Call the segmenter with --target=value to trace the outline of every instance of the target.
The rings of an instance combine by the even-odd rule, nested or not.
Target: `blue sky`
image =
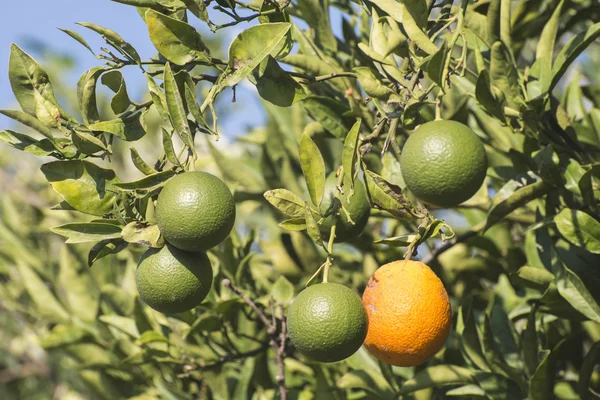
[[[148,37],[145,24],[133,7],[106,0],[23,0],[10,2],[0,14],[0,109],[18,108],[13,96],[8,79],[8,67],[9,47],[12,42],[16,43],[35,58],[43,65],[43,59],[32,44],[36,41],[42,42],[51,48],[74,57],[76,64],[67,78],[74,86],[79,76],[88,69],[102,63],[78,43],[56,28],[64,28],[73,30],[83,35],[95,51],[105,44],[97,34],[75,24],[75,22],[90,22],[115,30],[135,47],[143,58],[150,58],[156,51]],[[262,123],[264,116],[259,106],[254,90],[245,90],[241,87],[237,94],[236,118],[225,122],[222,128],[226,136],[237,136],[250,126]],[[125,74],[130,95],[137,100],[144,89],[143,75],[129,67]],[[9,119],[0,116],[0,129],[15,126]],[[229,37],[251,25],[245,24],[227,31]],[[200,21],[193,19],[192,24],[199,26]],[[218,14],[212,11],[210,16]],[[230,96],[226,91],[223,96]]]

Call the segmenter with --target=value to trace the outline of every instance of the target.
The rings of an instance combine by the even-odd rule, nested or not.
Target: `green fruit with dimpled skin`
[[[160,193],[157,201],[156,212],[157,224],[163,236],[167,242],[180,249],[188,251],[200,251],[207,250],[221,243],[230,233],[234,225],[236,212],[233,196],[223,181],[211,174],[203,172],[185,172],[170,179]]]
[[[142,255],[136,270],[136,285],[141,298],[147,305],[158,311],[165,313],[178,313],[193,309],[201,303],[209,293],[212,283],[213,273],[211,263],[205,252],[186,252],[168,244],[160,249],[150,248]]]
[[[349,179],[345,179],[343,187],[344,193],[340,199],[343,205],[349,213],[354,225],[349,221],[345,212],[341,208],[336,225],[336,242],[344,242],[354,239],[360,235],[364,229],[368,221],[370,214],[370,203],[363,183],[358,179],[355,180],[354,189],[354,194],[350,198],[350,203],[347,202],[351,191]],[[324,194],[320,207],[321,212],[325,213],[331,205],[336,195],[337,189],[337,178],[333,172],[326,179]],[[327,216],[319,227],[326,241],[329,236],[331,227],[333,223],[333,216]]]
[[[368,318],[360,297],[352,290],[344,285],[333,283],[321,283],[306,288],[295,298],[290,307],[287,316],[288,332],[291,342],[298,351],[310,359],[321,362],[333,362],[342,360],[351,356],[361,347],[367,333],[368,325]]]
[[[424,202],[443,207],[451,207],[456,206],[472,197],[480,188],[486,176],[487,160],[485,149],[481,141],[473,131],[465,125],[455,121],[446,121],[436,120],[422,125],[411,134],[405,144],[400,159],[401,169],[404,180],[408,188],[415,196]]]

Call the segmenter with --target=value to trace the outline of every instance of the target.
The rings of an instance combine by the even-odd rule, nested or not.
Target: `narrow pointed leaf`
[[[237,84],[245,78],[269,55],[277,55],[285,45],[286,36],[291,28],[291,23],[269,23],[255,26],[244,31],[237,36],[230,45],[229,52],[229,60],[228,73],[221,83],[222,86],[233,86]]]
[[[299,149],[300,153],[300,162],[305,179],[311,199],[314,205],[319,206],[323,197],[325,185],[325,166],[323,158],[319,149],[312,139],[306,133],[301,136]]]
[[[345,181],[350,182],[351,191],[354,187],[354,181],[356,174],[356,165],[358,157],[358,153],[359,133],[361,125],[361,120],[358,120],[353,126],[347,135],[344,142],[344,147],[342,155],[342,164],[345,177]]]
[[[151,175],[158,172],[155,169],[149,165],[142,159],[140,155],[136,149],[132,147],[131,149],[130,147],[130,153],[131,159],[134,165],[138,170],[146,175]]]
[[[55,233],[68,238],[66,242],[69,243],[79,243],[96,242],[102,240],[107,240],[120,238],[121,231],[121,227],[112,224],[104,223],[71,223],[52,228],[51,231]]]
[[[170,63],[167,63],[164,72],[164,81],[166,96],[166,102],[171,120],[176,131],[186,146],[195,154],[195,148],[191,131],[189,126],[183,101],[181,94],[171,68]]]
[[[170,17],[153,10],[147,10],[145,17],[150,38],[157,50],[167,59],[171,62],[178,65],[183,65],[193,62],[201,63],[207,65],[211,65],[211,59],[209,51],[196,29],[190,25],[182,21]]]
[[[96,55],[85,39],[79,34],[73,31],[67,29],[59,28],[57,28],[61,31],[65,33],[88,49],[95,57]]]
[[[275,189],[265,192],[264,195],[265,199],[275,207],[285,214],[291,217],[304,217],[304,201],[298,196],[292,192],[286,189]]]

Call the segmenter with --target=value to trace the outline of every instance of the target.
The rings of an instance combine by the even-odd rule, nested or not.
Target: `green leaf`
[[[307,229],[305,218],[301,217],[303,218],[293,218],[285,220],[278,224],[281,228],[291,231],[302,231]]]
[[[46,350],[60,348],[73,344],[82,342],[85,339],[90,336],[89,332],[77,326],[57,325],[52,331],[45,335],[41,342],[41,346]]]
[[[27,126],[35,130],[43,135],[52,141],[54,140],[51,130],[44,124],[39,120],[33,116],[24,112],[20,111],[12,110],[0,110],[0,114],[4,115],[17,121],[22,124]]]
[[[101,82],[112,90],[115,94],[111,101],[111,108],[115,114],[120,114],[126,111],[132,103],[128,96],[127,91],[126,84],[121,71],[113,70],[102,75]]]
[[[583,248],[592,253],[600,254],[600,223],[589,215],[582,211],[565,208],[558,214],[554,217],[554,221],[561,235],[570,242],[575,245]]]
[[[72,316],[86,322],[94,325],[98,314],[100,300],[97,291],[93,289],[97,287],[92,277],[88,272],[84,263],[82,263],[77,252],[74,247],[79,246],[61,246],[59,257],[59,271],[56,290],[60,295],[68,310]],[[90,328],[90,332],[96,332]]]
[[[586,31],[578,33],[561,49],[554,62],[552,69],[552,80],[550,84],[549,91],[552,91],[555,86],[565,73],[569,67],[577,58],[600,34],[600,23],[596,23],[588,28]]]
[[[592,375],[594,372],[595,367],[600,361],[600,342],[596,342],[591,348],[588,352],[583,361],[579,373],[579,379],[578,383],[577,388],[578,393],[581,399],[589,399],[593,398],[591,395],[590,390]]]
[[[283,49],[286,44],[286,35],[290,30],[292,25],[289,23],[270,23],[252,27],[240,33],[232,42],[229,49],[229,63],[225,77],[219,84],[223,86],[233,86],[239,83],[251,73],[267,56],[271,55],[275,56]]]
[[[137,339],[141,336],[138,330],[134,319],[126,317],[115,315],[102,315],[98,317],[100,321],[106,324],[114,327],[132,337]]]
[[[486,394],[485,390],[479,386],[475,384],[465,385],[454,389],[448,390],[445,394],[445,396],[451,396],[451,397],[455,396],[463,398],[478,398],[480,397],[485,398]]]
[[[101,216],[113,212],[113,203],[116,201],[116,194],[120,191],[114,185],[118,180],[115,175],[114,171],[101,168],[87,161],[55,161],[42,165],[41,169],[46,178],[56,192],[60,194],[73,208],[84,213]]]
[[[402,20],[398,21],[394,16],[390,15],[400,23],[406,32],[407,36],[422,50],[428,54],[433,54],[438,50],[437,46],[433,43],[429,37],[421,28],[425,28],[425,25],[420,25],[410,11],[405,3],[400,3],[400,7],[402,11]]]
[[[323,247],[323,241],[319,227],[311,209],[307,202],[305,202],[305,214],[304,212],[305,218],[305,222],[307,227],[307,231],[312,240],[319,246]]]
[[[114,185],[119,188],[125,190],[131,191],[136,190],[148,190],[157,188],[164,185],[169,179],[176,175],[176,171],[168,170],[167,171],[163,171],[147,176],[135,181],[130,182],[116,183]]]
[[[390,96],[395,92],[385,85],[383,83],[378,75],[372,68],[366,67],[356,67],[353,69],[357,76],[360,84],[369,97],[381,100],[387,102]]]
[[[148,86],[149,92],[153,101],[154,106],[161,117],[166,123],[170,121],[169,115],[167,111],[167,107],[166,96],[165,94],[154,81],[151,75],[145,74]]]
[[[286,189],[275,189],[263,193],[266,200],[283,213],[291,217],[304,217],[304,200],[292,192]]]
[[[541,93],[547,92],[550,87],[552,79],[552,62],[557,34],[563,7],[564,5],[564,0],[561,0],[554,10],[551,17],[543,28],[536,50],[536,62],[540,68],[539,78],[541,89]]]
[[[207,313],[203,313],[199,318],[194,321],[189,330],[184,334],[184,338],[189,336],[195,333],[202,332],[214,332],[220,330],[222,326],[221,320],[217,316]]]
[[[354,190],[354,182],[356,175],[356,165],[358,158],[358,154],[359,134],[362,120],[358,120],[353,126],[346,136],[344,143],[344,147],[342,155],[342,161],[343,171],[345,176],[344,181],[350,183],[351,190]]]
[[[432,55],[427,65],[427,73],[430,79],[442,88],[446,87],[446,81],[447,77],[444,76],[444,68],[445,64],[448,54],[448,43],[445,39],[441,47]]]
[[[193,138],[189,125],[182,97],[179,91],[177,83],[171,69],[170,63],[167,63],[164,70],[164,81],[166,96],[166,102],[168,110],[173,126],[186,146],[192,151],[195,156],[196,153]]]
[[[164,241],[162,237],[157,225],[150,225],[137,221],[130,223],[122,229],[121,236],[127,243],[135,243],[158,248],[164,246]]]
[[[89,155],[94,154],[101,151],[108,151],[106,144],[99,138],[93,135],[83,131],[73,130],[72,133],[72,137],[73,143],[78,150],[83,154]]]
[[[543,291],[547,289],[548,285],[554,281],[554,275],[545,269],[541,268],[527,266],[523,266],[516,272],[512,276],[513,278],[524,286]]]
[[[354,370],[346,373],[336,381],[336,386],[344,390],[362,390],[372,394],[378,399],[394,399],[395,397],[391,388],[384,379],[374,379],[374,377],[366,371],[362,370]]]
[[[394,0],[373,0],[369,2],[371,2],[399,23],[403,23],[403,17],[405,12],[407,12],[405,7],[400,3]]]
[[[380,176],[371,171],[367,170],[365,174],[367,191],[372,205],[376,208],[387,211],[395,217],[401,219],[408,219],[421,218],[424,216],[414,208],[410,202],[405,196],[400,187],[388,182]]]
[[[39,91],[33,90],[35,105],[35,115],[37,118],[39,120],[47,126],[56,128],[59,126],[59,122],[61,118],[61,114],[58,107],[57,103],[47,99]]]
[[[390,237],[374,241],[373,244],[385,244],[389,246],[400,247],[404,247],[409,245],[414,242],[417,238],[417,234],[407,234],[403,235]]]
[[[406,380],[403,384],[398,393],[402,395],[429,388],[456,385],[462,385],[475,383],[475,382],[471,373],[468,369],[454,365],[438,365],[436,366],[428,367],[415,374],[413,378]]]
[[[248,168],[239,168],[237,160],[235,160],[225,155],[213,145],[212,141],[207,141],[208,146],[211,153],[224,178],[232,182],[236,182],[240,187],[244,188],[253,193],[257,194],[265,191],[265,185],[262,177],[256,170]]]
[[[138,170],[146,175],[151,175],[157,173],[157,171],[143,160],[136,149],[134,147],[130,148],[130,153],[131,159],[134,165]]]
[[[208,13],[206,9],[206,6],[203,0],[182,0],[186,5],[189,11],[193,14],[198,18],[204,22],[209,22],[209,18]]]
[[[134,60],[139,63],[141,60],[139,55],[135,49],[119,35],[115,32],[107,28],[102,27],[97,25],[85,22],[77,23],[97,33],[107,40],[123,50],[126,53]]]
[[[488,9],[487,16],[487,23],[488,41],[491,43],[501,40],[501,12],[502,0],[491,0]]]
[[[528,316],[527,322],[527,326],[523,333],[523,357],[526,370],[529,377],[534,375],[539,363],[538,356],[538,339],[536,325],[536,317],[537,307],[533,305]]]
[[[469,298],[459,311],[458,322],[456,329],[461,338],[460,343],[460,347],[462,352],[471,363],[479,369],[485,371],[491,371],[483,352],[480,337],[478,333],[472,306],[472,300]]]
[[[237,383],[232,397],[230,398],[233,400],[244,400],[248,398],[248,394],[252,384],[255,371],[256,358],[250,357],[245,360],[241,368],[241,372],[238,376]]]
[[[30,153],[37,156],[44,156],[60,154],[70,157],[75,156],[76,149],[71,145],[71,141],[67,139],[57,139],[55,144],[48,139],[37,140],[27,135],[10,130],[2,130],[0,133],[0,142],[16,149]],[[56,150],[58,146],[60,150]]]
[[[94,67],[84,73],[80,78],[77,85],[77,95],[79,107],[85,125],[94,123],[100,120],[97,104],[96,88],[98,79],[107,70],[103,67]]]
[[[139,112],[126,117],[117,118],[112,120],[99,122],[88,125],[88,128],[93,131],[104,132],[114,135],[125,141],[136,141],[142,138],[146,133],[146,131],[142,124],[143,112]]]
[[[35,60],[16,45],[12,43],[10,48],[9,69],[9,79],[13,92],[23,111],[33,116],[37,116],[37,109],[41,99],[58,109],[60,116],[72,120],[72,117],[61,108],[58,105],[51,83],[47,74]],[[36,101],[36,94],[40,99]]]
[[[511,181],[494,196],[493,204],[488,213],[485,229],[487,229],[518,208],[537,198],[542,196],[548,192],[550,188],[545,182],[541,181],[523,186],[521,182]]]
[[[128,243],[119,238],[120,239],[103,240],[95,244],[90,250],[88,257],[88,266],[90,267],[98,260],[111,254],[115,254],[123,250],[127,247]]]
[[[504,120],[504,115],[503,108],[496,96],[493,93],[491,85],[491,79],[488,70],[483,70],[478,77],[476,85],[475,93],[477,101],[490,113],[500,120]]]
[[[218,136],[218,134],[211,129],[206,122],[196,98],[195,92],[195,88],[185,83],[184,86],[184,95],[185,101],[190,112],[192,116],[196,121],[200,125],[206,129],[210,133]]]
[[[496,41],[491,48],[490,75],[493,85],[503,93],[507,101],[507,105],[515,110],[519,110],[524,102],[520,84],[519,83],[519,77],[517,68],[513,61],[510,51],[502,41]]]
[[[268,56],[258,67],[254,69],[252,76],[259,94],[263,99],[281,107],[288,107],[308,96],[300,84],[289,75],[278,63],[272,56]]]
[[[552,396],[556,372],[555,370],[561,348],[565,342],[564,338],[557,343],[552,350],[545,350],[542,354],[540,362],[534,374],[530,379],[529,394],[533,400],[544,400],[554,397]]]
[[[349,111],[347,107],[335,99],[319,96],[310,96],[303,100],[302,104],[307,110],[311,117],[322,124],[331,134],[339,138],[344,138],[348,132],[348,128],[344,122],[343,115]]]
[[[194,27],[182,21],[167,16],[153,10],[148,10],[145,15],[145,19],[148,26],[149,37],[156,48],[166,59],[175,64],[179,65],[183,65],[194,62],[206,65],[212,65],[209,50],[203,42],[201,36]]]
[[[169,340],[158,332],[151,330],[149,330],[142,333],[135,343],[139,346],[143,346],[152,343],[169,343]]]
[[[163,127],[161,127],[163,149],[165,153],[167,160],[174,165],[178,166],[181,165],[176,153],[174,147],[172,139],[172,135]]]
[[[556,285],[559,293],[572,307],[591,320],[600,323],[600,306],[596,301],[580,277],[563,263],[559,261],[555,263],[557,269],[556,274]]]
[[[25,288],[25,289],[35,305],[38,312],[43,316],[48,318],[52,321],[62,323],[67,323],[70,319],[69,315],[63,306],[58,301],[54,295],[46,285],[40,278],[37,273],[33,271],[31,267],[21,261],[16,264],[21,277],[21,281]]]
[[[323,158],[319,149],[312,139],[306,133],[301,136],[299,148],[300,162],[307,186],[313,204],[318,207],[320,204],[324,193],[325,183],[325,166]]]
[[[329,0],[305,0],[298,3],[298,8],[301,12],[302,18],[314,31],[315,37],[315,41],[321,47],[327,51],[333,53],[337,51],[337,41],[332,31],[329,15]]]
[[[288,307],[294,297],[294,287],[282,274],[275,282],[271,288],[271,295],[277,303],[282,303],[284,307]]]
[[[96,55],[85,39],[82,36],[75,32],[67,29],[59,28],[57,28],[61,31],[65,33],[88,49],[95,57]]]
[[[64,236],[68,238],[66,243],[81,243],[94,242],[102,240],[107,240],[119,238],[121,231],[121,227],[112,224],[104,223],[71,223],[52,228],[50,230],[55,233]]]

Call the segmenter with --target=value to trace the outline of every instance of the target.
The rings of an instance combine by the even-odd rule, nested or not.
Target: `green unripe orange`
[[[289,337],[293,345],[300,353],[313,360],[323,362],[333,362],[342,360],[354,354],[362,345],[368,331],[368,318],[360,297],[352,290],[344,285],[333,283],[321,283],[309,287],[302,291],[294,300],[289,309],[287,319]]]
[[[354,187],[354,195],[350,196],[351,190],[349,180],[345,179],[343,187],[344,193],[340,199],[342,204],[349,214],[354,224],[351,223],[344,211],[340,209],[336,227],[336,242],[342,242],[351,240],[359,236],[364,229],[368,221],[370,214],[370,203],[363,183],[358,179],[355,180]],[[320,207],[321,212],[324,213],[328,210],[334,200],[337,190],[337,178],[333,172],[326,179],[324,194]],[[322,234],[325,238],[329,237],[330,230],[333,224],[333,216],[329,216],[325,218],[320,226]],[[348,204],[348,198],[350,198],[350,202]]]
[[[156,216],[157,224],[163,236],[167,242],[180,249],[188,251],[200,251],[207,250],[221,243],[229,234],[234,225],[236,212],[233,196],[223,181],[211,174],[203,172],[185,172],[170,179],[159,194],[156,209]]]
[[[481,141],[471,129],[465,125],[458,122],[437,120],[423,124],[410,135],[403,148],[400,161],[403,178],[409,190],[418,198],[423,201],[437,206],[448,207],[456,206],[472,197],[480,188],[486,176],[487,160],[485,149]]]
[[[165,313],[179,313],[192,309],[200,304],[205,299],[209,292],[212,284],[213,273],[211,263],[205,252],[186,252],[168,244],[161,249],[151,248],[146,251],[140,259],[136,271],[136,285],[141,298],[146,304],[158,311]]]

